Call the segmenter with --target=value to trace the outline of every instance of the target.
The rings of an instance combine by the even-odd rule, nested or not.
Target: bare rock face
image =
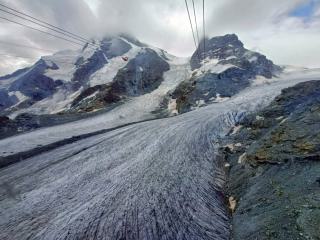
[[[108,107],[106,106],[111,106],[125,99],[125,98],[117,94],[112,91],[112,86],[110,85],[104,84],[106,85],[97,85],[93,87],[90,87],[84,91],[73,101],[71,106],[68,112],[72,113],[75,112],[90,112],[101,109]]]
[[[15,97],[10,97],[7,92],[7,91],[0,89],[0,111],[1,111],[15,104],[16,102],[17,104],[18,99]]]
[[[181,113],[187,112],[193,109],[202,105],[213,103],[216,101],[219,101],[219,98],[226,99],[234,95],[239,92],[245,88],[250,86],[250,78],[253,76],[245,70],[237,68],[230,68],[221,73],[217,74],[213,73],[207,73],[201,76],[197,77],[196,76],[188,80],[183,83],[173,92],[172,96],[177,99],[178,107],[178,111]]]
[[[162,58],[153,50],[146,47],[143,52],[139,53],[135,58],[129,61],[125,68],[121,69],[116,76],[112,85],[112,89],[117,93],[122,94],[129,96],[136,96],[150,92],[156,89],[160,84],[163,80],[163,73],[169,70],[170,68],[169,64]]]
[[[309,81],[284,90],[270,105],[263,110],[249,116],[239,124],[243,127],[236,135],[231,137],[232,141],[242,143],[232,149],[225,149],[225,156],[230,166],[229,175],[229,195],[235,198],[238,204],[233,215],[233,239],[307,239],[318,239],[320,235],[319,229],[320,215],[320,134],[320,81]]]

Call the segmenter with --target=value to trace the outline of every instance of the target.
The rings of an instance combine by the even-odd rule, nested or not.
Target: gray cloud
[[[189,56],[194,50],[193,41],[183,0],[89,0],[8,0],[3,2],[8,5],[60,27],[88,38],[95,37],[101,37],[107,34],[115,34],[119,32],[127,32],[135,36],[140,40],[164,49],[179,56]],[[309,0],[218,0],[216,1],[206,1],[206,18],[207,26],[206,30],[209,36],[221,35],[227,33],[237,33],[248,48],[258,49],[273,59],[276,63],[302,65],[320,67],[320,5],[317,0],[317,9],[309,21],[299,18],[289,16],[290,11]],[[2,59],[0,66],[0,75],[7,73],[31,63],[41,56],[51,52],[39,49],[47,49],[53,52],[68,48],[77,49],[77,46],[28,29],[0,20],[0,55]],[[38,49],[32,49],[1,44],[1,41],[31,46]],[[199,20],[201,24],[201,0],[195,0]],[[3,12],[0,16],[7,16]],[[198,30],[202,31],[201,25]]]

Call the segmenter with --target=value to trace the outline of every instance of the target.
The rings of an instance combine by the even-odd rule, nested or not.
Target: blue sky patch
[[[318,0],[306,0],[305,3],[302,4],[295,8],[290,14],[290,16],[305,18],[310,18],[312,15],[314,11],[316,6],[316,1]]]

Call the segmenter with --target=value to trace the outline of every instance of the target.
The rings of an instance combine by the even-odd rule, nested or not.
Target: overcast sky
[[[100,37],[107,34],[121,32],[127,32],[144,42],[164,49],[178,56],[190,56],[195,49],[184,0],[2,0],[1,2],[16,9],[51,23],[62,28],[87,38]],[[207,35],[211,37],[228,33],[236,33],[244,43],[247,48],[261,52],[278,64],[286,64],[311,67],[320,67],[320,0],[206,0],[205,14]],[[32,63],[40,57],[62,49],[78,49],[76,45],[48,36],[0,19],[0,76]],[[202,0],[194,0],[196,6],[200,32],[202,33]],[[0,11],[0,17],[4,17],[21,22],[25,22]],[[189,7],[193,3],[189,0]],[[28,46],[34,48],[27,48],[22,45]],[[15,46],[9,44],[21,45]]]

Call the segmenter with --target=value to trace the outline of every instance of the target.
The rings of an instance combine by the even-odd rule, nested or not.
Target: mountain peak
[[[214,37],[209,40],[208,41],[207,45],[208,49],[211,49],[216,48],[227,45],[231,45],[235,47],[242,47],[244,46],[242,42],[241,42],[236,34],[226,34],[228,35]]]
[[[197,49],[193,55],[190,62],[192,70],[199,69],[204,63],[208,64],[212,63],[215,65],[227,66],[232,66],[256,72],[255,75],[261,75],[270,79],[276,72],[280,71],[279,67],[275,65],[263,55],[259,53],[251,51],[245,48],[243,43],[241,42],[236,34],[226,34],[228,35],[214,37],[210,39],[205,39],[201,41]],[[205,48],[203,47],[205,42]]]
[[[198,68],[201,66],[201,62],[207,58],[212,59],[217,59],[221,60],[233,56],[237,56],[243,54],[245,50],[242,42],[241,42],[236,34],[227,34],[223,36],[217,36],[210,39],[208,38],[202,40],[199,45],[192,57],[191,62],[192,69]],[[205,49],[204,47],[205,44]]]

